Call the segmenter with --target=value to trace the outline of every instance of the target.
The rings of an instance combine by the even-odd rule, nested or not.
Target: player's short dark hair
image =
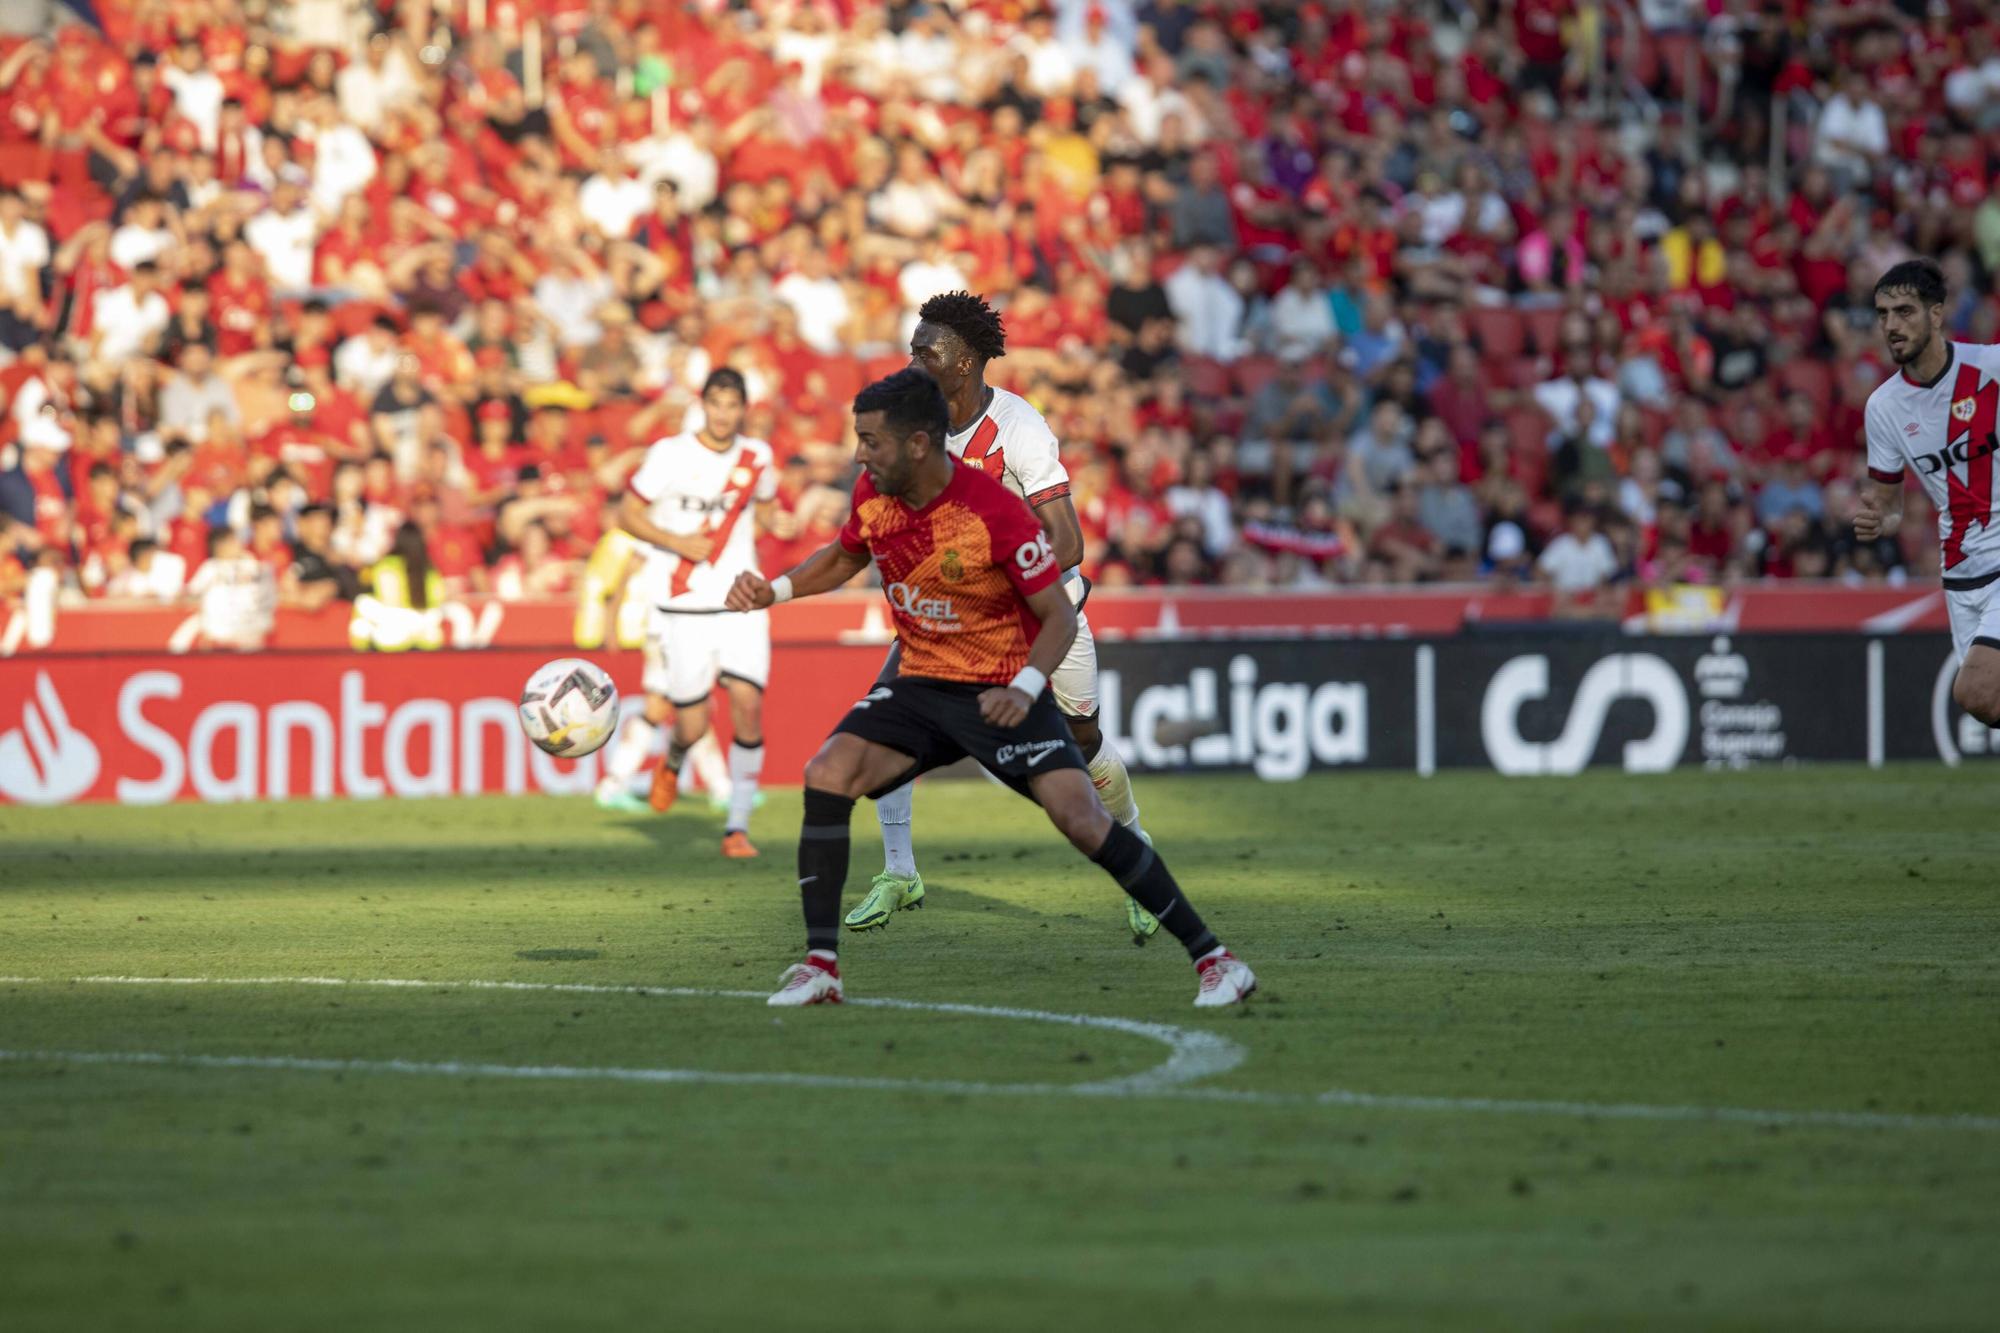
[[[747,383],[742,373],[731,367],[723,366],[712,370],[704,382],[702,392],[704,398],[709,392],[719,389],[732,390],[747,404],[748,400]]]
[[[926,431],[935,447],[944,446],[949,426],[949,414],[942,390],[930,375],[912,366],[866,386],[853,400],[853,411],[857,414],[880,411],[888,428],[900,438],[907,438],[918,430]]]
[[[1004,327],[999,314],[982,298],[964,290],[932,297],[920,307],[920,319],[950,330],[983,362],[1005,356],[1006,342]]]
[[[1875,285],[1874,296],[1878,298],[1888,291],[1907,291],[1916,296],[1920,305],[1926,309],[1944,304],[1947,298],[1947,285],[1941,267],[1935,262],[1925,257],[1900,262],[1885,272]]]

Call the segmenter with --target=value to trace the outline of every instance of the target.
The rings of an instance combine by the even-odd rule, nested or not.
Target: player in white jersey
[[[1953,693],[1960,706],[1987,726],[2000,726],[2000,509],[1996,509],[1996,467],[2000,453],[2000,346],[1951,342],[1944,330],[1945,281],[1938,265],[1922,259],[1896,264],[1878,282],[1873,300],[1887,349],[1901,370],[1871,394],[1865,413],[1868,471],[1855,524],[1856,536],[1868,542],[1893,533],[1901,518],[1906,470],[1913,471],[1938,513],[1942,578],[1959,666]]]
[[[1103,735],[1098,722],[1097,666],[1094,638],[1082,610],[1090,589],[1079,569],[1084,543],[1056,438],[1041,414],[1022,397],[984,383],[986,363],[1005,355],[1005,331],[999,316],[984,300],[964,291],[926,300],[911,342],[912,364],[930,374],[943,391],[950,410],[949,452],[963,463],[980,467],[1029,505],[1047,533],[1077,615],[1077,633],[1065,659],[1049,679],[1054,698],[1082,752],[1101,801],[1116,821],[1146,840],[1122,755]],[[925,890],[915,864],[911,826],[914,790],[907,784],[876,802],[887,864],[861,903],[844,919],[848,929],[869,930],[884,926],[895,911],[921,906]],[[1127,924],[1139,944],[1157,932],[1160,924],[1134,900],[1127,899]],[[894,649],[882,673],[885,679],[896,675],[898,656]]]
[[[647,546],[646,565],[639,575],[651,610],[644,680],[648,717],[658,723],[671,709],[674,729],[651,784],[650,803],[655,810],[667,811],[677,797],[679,773],[688,752],[709,730],[709,697],[719,679],[729,694],[733,735],[729,759],[730,799],[722,854],[743,859],[759,854],[746,837],[763,761],[762,699],[771,659],[768,613],[717,614],[738,574],[756,569],[755,533],[772,525],[777,474],[769,444],[737,435],[748,405],[742,374],[725,367],[710,373],[701,395],[706,420],[699,431],[660,439],[651,445],[628,485],[619,513],[620,525]],[[628,782],[650,748],[650,736],[626,734],[607,765],[607,784]]]

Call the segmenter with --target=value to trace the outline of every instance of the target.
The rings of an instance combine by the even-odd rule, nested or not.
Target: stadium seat
[[[1778,388],[1785,393],[1803,393],[1812,401],[1816,415],[1824,417],[1831,408],[1834,391],[1832,371],[1821,361],[1805,357],[1798,357],[1785,362],[1778,367],[1776,378]]]
[[[1554,355],[1559,349],[1562,324],[1567,312],[1564,308],[1552,306],[1540,306],[1521,311],[1530,343],[1534,351],[1545,356]]]
[[[1509,306],[1474,305],[1465,310],[1465,321],[1469,333],[1477,342],[1483,358],[1488,364],[1513,362],[1525,349],[1525,328],[1519,312]]]
[[[1189,395],[1213,399],[1225,398],[1231,394],[1231,373],[1228,365],[1203,358],[1189,356],[1180,361],[1181,378]]]
[[[1254,398],[1257,393],[1278,375],[1280,367],[1276,358],[1269,356],[1247,356],[1238,360],[1233,367],[1236,391],[1246,397]]]
[[[1555,425],[1543,410],[1537,406],[1529,405],[1511,409],[1505,416],[1512,448],[1517,451],[1528,452],[1537,449],[1546,450],[1548,437]]]

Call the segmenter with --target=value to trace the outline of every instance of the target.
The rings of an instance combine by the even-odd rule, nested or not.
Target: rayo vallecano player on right
[[[1996,466],[2000,452],[2000,346],[1954,343],[1944,333],[1945,280],[1937,265],[1925,259],[1897,263],[1877,283],[1874,300],[1878,321],[1889,353],[1901,370],[1871,394],[1865,413],[1868,469],[1854,531],[1864,541],[1892,533],[1901,519],[1905,469],[1913,469],[1938,513],[1942,577],[1959,668],[1952,693],[1957,704],[1988,727],[2000,726],[2000,513],[1996,513]]]
[[[1078,611],[1077,636],[1049,682],[1057,704],[1081,750],[1100,800],[1114,819],[1147,842],[1122,756],[1098,726],[1096,645],[1082,608],[1089,589],[1077,567],[1082,557],[1082,538],[1057,440],[1042,415],[1021,396],[985,384],[984,366],[1005,354],[1005,331],[1000,317],[983,299],[964,291],[933,297],[922,305],[911,342],[912,364],[928,373],[942,389],[950,411],[949,452],[963,462],[978,467],[1028,503],[1050,538],[1070,601]],[[908,784],[876,801],[887,863],[860,904],[844,918],[847,929],[864,931],[884,926],[895,911],[920,906],[925,891],[914,861],[912,830],[913,788]],[[1157,933],[1160,925],[1136,900],[1126,899],[1127,924],[1138,944]],[[881,679],[894,679],[898,670],[898,651],[892,651]]]

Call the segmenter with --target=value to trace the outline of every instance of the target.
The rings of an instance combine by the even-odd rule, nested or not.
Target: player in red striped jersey
[[[631,480],[620,509],[620,526],[650,547],[642,578],[652,606],[644,684],[648,719],[657,725],[671,714],[674,729],[651,786],[651,805],[662,812],[671,807],[678,789],[678,774],[688,751],[709,729],[709,698],[719,678],[729,694],[733,735],[729,759],[731,793],[722,853],[736,859],[758,855],[746,835],[763,762],[762,698],[770,664],[769,614],[735,615],[697,614],[718,611],[739,573],[756,570],[755,529],[773,524],[777,477],[769,444],[737,434],[748,405],[743,375],[725,366],[710,373],[702,392],[705,421],[699,431],[656,440]],[[651,745],[650,735],[623,735],[607,765],[607,782],[629,781]]]
[[[1937,511],[1943,585],[1959,667],[1952,692],[1961,708],[1988,726],[2000,726],[2000,507],[2000,346],[1952,342],[1944,329],[1945,280],[1939,267],[1926,259],[1895,264],[1878,282],[1873,299],[1884,342],[1899,371],[1870,395],[1865,414],[1868,476],[1855,522],[1856,537],[1869,542],[1894,533],[1901,520],[1906,470],[1913,472]]]
[[[1070,649],[1050,678],[1054,698],[1080,748],[1099,797],[1114,819],[1147,842],[1127,770],[1117,746],[1103,735],[1098,718],[1098,672],[1094,637],[1083,609],[1090,587],[1079,571],[1084,545],[1057,439],[1041,414],[1021,396],[985,383],[985,366],[1006,354],[1006,335],[1001,318],[981,297],[957,291],[925,301],[911,342],[912,364],[935,378],[948,402],[951,426],[945,444],[950,453],[984,472],[1027,503],[1050,539],[1065,594],[1077,610],[1078,630]],[[885,925],[895,911],[920,906],[925,892],[915,864],[912,834],[913,792],[907,788],[886,795],[877,805],[886,862],[868,894],[845,920],[849,930],[871,930]],[[1125,901],[1127,926],[1141,945],[1156,933],[1160,924],[1134,899]],[[881,678],[897,674],[897,655],[893,650]]]

